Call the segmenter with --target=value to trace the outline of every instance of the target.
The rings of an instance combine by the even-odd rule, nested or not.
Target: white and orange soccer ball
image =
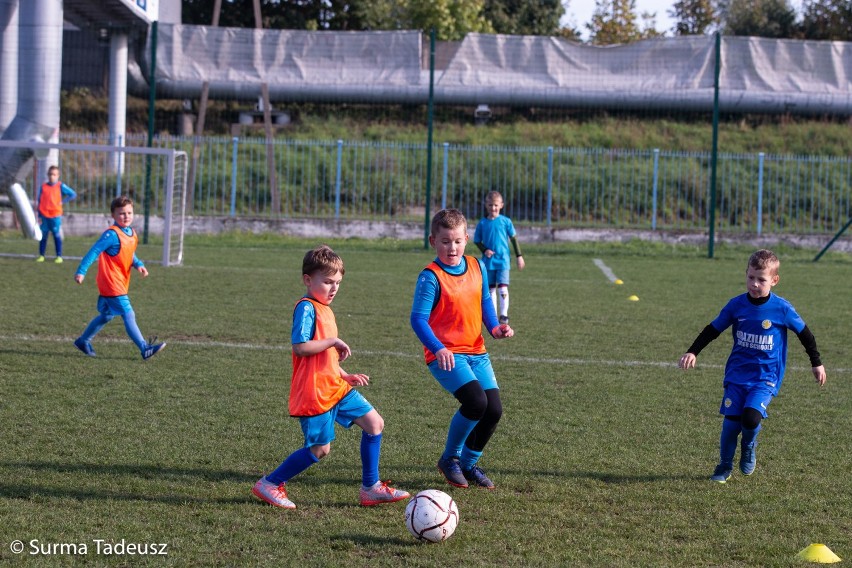
[[[441,542],[449,538],[454,532],[459,521],[459,513],[456,504],[450,495],[438,490],[430,489],[417,493],[409,502],[405,511],[405,524],[412,535],[420,541]]]

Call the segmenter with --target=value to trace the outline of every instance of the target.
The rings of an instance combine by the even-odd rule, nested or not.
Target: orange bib
[[[305,357],[292,355],[293,369],[289,401],[289,415],[297,417],[315,416],[328,411],[342,399],[352,388],[341,376],[338,351],[332,347],[320,353]],[[310,298],[301,298],[298,303],[307,300],[314,306],[316,316],[314,340],[324,339],[339,336],[334,315],[330,307]]]
[[[99,255],[98,263],[97,285],[101,296],[111,297],[120,296],[128,294],[133,257],[138,244],[138,237],[135,231],[129,236],[125,234],[121,228],[113,226],[109,228],[118,235],[120,246],[118,254],[111,256],[104,252]]]
[[[449,274],[434,261],[425,268],[435,273],[439,286],[439,298],[428,319],[429,326],[444,346],[454,353],[467,354],[482,354],[486,352],[484,340],[481,332],[482,324],[482,314],[481,303],[483,279],[479,263],[475,257],[465,255],[466,267],[465,273],[458,275]],[[424,347],[424,353],[427,364],[435,360],[436,356]]]

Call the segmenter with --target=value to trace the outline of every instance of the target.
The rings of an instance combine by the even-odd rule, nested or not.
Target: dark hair
[[[55,170],[57,173],[61,170],[60,169],[57,165],[52,165],[48,167],[47,171],[48,175],[49,173]]]
[[[762,249],[753,253],[750,257],[747,265],[758,270],[770,269],[773,273],[777,273],[780,266],[780,262],[776,255],[771,251],[767,249]]]
[[[431,235],[435,236],[440,228],[453,229],[460,227],[467,229],[467,220],[463,213],[457,209],[444,209],[439,211],[433,216],[431,224]]]
[[[303,260],[302,273],[305,275],[311,275],[318,271],[325,275],[332,275],[339,271],[342,276],[345,272],[344,265],[342,259],[328,245],[321,245],[305,253]]]
[[[130,205],[132,206],[134,203],[132,199],[125,195],[120,195],[112,200],[110,208],[111,212],[113,212],[117,209]]]

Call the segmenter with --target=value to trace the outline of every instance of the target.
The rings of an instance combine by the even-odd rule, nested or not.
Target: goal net
[[[0,140],[0,147],[35,155],[32,168],[20,182],[34,204],[40,185],[47,179],[47,168],[52,165],[59,165],[61,181],[76,191],[78,197],[66,205],[63,225],[68,233],[86,233],[102,230],[103,215],[109,215],[110,202],[118,195],[127,195],[133,199],[135,218],[133,225],[142,239],[162,240],[162,266],[182,265],[183,260],[188,162],[186,153],[178,150],[159,148],[127,147],[79,143],[45,143]],[[9,188],[1,187],[0,196],[11,192]]]

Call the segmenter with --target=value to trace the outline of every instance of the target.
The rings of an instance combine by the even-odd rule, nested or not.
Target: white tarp
[[[316,32],[285,30],[262,30],[173,25],[161,25],[158,39],[157,88],[162,97],[198,97],[203,81],[209,81],[211,97],[250,100],[258,97],[261,83],[267,82],[272,101],[423,103],[428,100],[429,77],[428,58],[423,55],[424,37],[417,31],[377,32]],[[435,72],[435,100],[440,103],[533,106],[580,106],[614,108],[653,108],[681,110],[712,110],[716,53],[714,36],[662,38],[612,46],[588,46],[553,37],[468,34],[445,66]],[[720,108],[724,111],[852,114],[852,43],[737,37],[721,38]]]

